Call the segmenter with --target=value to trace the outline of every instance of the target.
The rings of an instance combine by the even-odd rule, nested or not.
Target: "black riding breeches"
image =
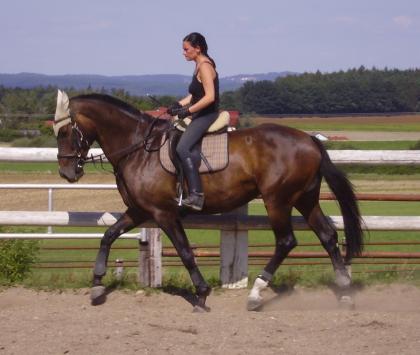
[[[191,123],[187,126],[186,131],[182,135],[177,145],[176,150],[178,156],[183,162],[188,157],[193,158],[192,154],[192,150],[195,145],[204,135],[210,126],[214,123],[218,116],[218,112],[215,112],[194,118]]]

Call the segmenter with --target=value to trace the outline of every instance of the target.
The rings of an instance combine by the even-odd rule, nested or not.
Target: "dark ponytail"
[[[214,67],[215,69],[216,67],[215,61],[208,55],[208,48],[206,40],[204,36],[197,32],[192,32],[183,39],[184,42],[189,42],[194,48],[199,47],[201,50],[202,54],[203,54],[210,60]]]

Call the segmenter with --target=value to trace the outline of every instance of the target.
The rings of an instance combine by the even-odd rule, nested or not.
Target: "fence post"
[[[159,228],[142,228],[140,233],[139,244],[139,271],[138,278],[139,282],[142,286],[153,287],[160,287],[162,284],[162,248],[161,233]]]
[[[221,230],[220,249],[220,279],[223,288],[237,289],[240,288],[246,288],[248,284],[248,231],[240,231],[236,230]],[[230,215],[234,218],[239,215],[248,215],[248,206],[247,204],[224,215]]]
[[[48,190],[48,211],[51,212],[53,211],[53,190],[54,189],[50,188]],[[48,226],[47,232],[51,234],[53,231],[52,226]]]

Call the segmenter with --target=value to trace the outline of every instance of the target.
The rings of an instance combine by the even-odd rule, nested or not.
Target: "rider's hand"
[[[173,116],[178,116],[179,119],[183,119],[191,115],[191,113],[189,110],[190,105],[185,105],[187,106],[182,106],[178,108],[171,109],[170,113],[168,108],[168,113]]]
[[[191,115],[191,112],[189,110],[189,105],[183,107],[178,110],[177,115],[179,119],[183,119]]]
[[[178,110],[183,107],[182,106],[179,102],[173,102],[168,108],[166,112],[170,115],[173,116],[177,115],[177,110]]]

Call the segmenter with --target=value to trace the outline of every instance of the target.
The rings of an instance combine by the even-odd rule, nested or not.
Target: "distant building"
[[[229,126],[237,128],[239,123],[239,120],[240,112],[236,110],[228,110],[230,117]]]
[[[158,107],[157,109],[145,111],[145,112],[153,117],[163,119],[169,119],[172,117],[166,113],[167,109],[167,107]]]

